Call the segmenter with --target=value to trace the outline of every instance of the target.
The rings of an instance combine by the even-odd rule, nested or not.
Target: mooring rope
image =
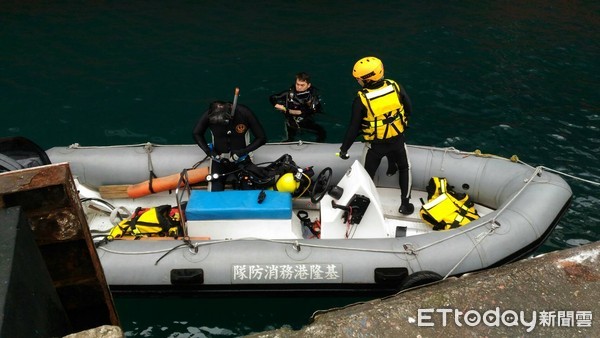
[[[585,179],[556,170],[551,168],[541,166],[545,169],[545,170],[571,178],[577,180],[581,181],[585,183],[594,184],[592,185],[600,186],[600,182],[597,182]]]

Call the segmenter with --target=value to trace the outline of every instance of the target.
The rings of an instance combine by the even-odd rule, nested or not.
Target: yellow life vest
[[[385,139],[394,137],[404,132],[407,122],[403,105],[400,100],[400,88],[394,81],[385,79],[382,87],[375,89],[364,88],[358,92],[361,101],[367,109],[367,117],[363,119],[363,131],[364,139],[368,141],[376,139]]]
[[[179,216],[178,208],[166,205],[150,208],[137,208],[131,217],[122,221],[111,229],[109,236],[113,238],[118,238],[127,235],[132,235],[137,237],[144,236],[170,236],[175,237],[179,235]]]
[[[457,193],[449,189],[446,178],[432,177],[427,188],[428,194],[428,202],[423,204],[420,211],[421,218],[427,223],[432,226],[433,230],[446,230],[456,228],[467,224],[471,221],[480,218],[474,207],[474,203],[467,194],[463,194]]]

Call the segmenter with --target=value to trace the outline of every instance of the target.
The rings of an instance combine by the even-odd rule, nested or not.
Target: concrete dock
[[[519,337],[523,336],[546,337],[600,337],[600,246],[600,241],[587,245],[546,254],[493,269],[447,279],[431,285],[410,290],[388,297],[346,307],[342,309],[325,311],[315,315],[311,323],[297,331],[286,328],[254,334],[249,337],[440,337]]]

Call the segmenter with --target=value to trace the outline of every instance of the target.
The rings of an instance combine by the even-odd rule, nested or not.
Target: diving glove
[[[350,159],[349,158],[350,156],[346,153],[348,152],[342,151],[340,149],[339,156],[340,158],[344,160]]]
[[[246,153],[237,151],[239,152],[232,152],[231,154],[231,158],[236,162],[240,162],[246,159],[248,155]]]

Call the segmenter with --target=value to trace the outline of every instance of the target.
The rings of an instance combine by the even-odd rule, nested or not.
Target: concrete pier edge
[[[583,246],[552,252],[496,268],[452,278],[430,285],[413,289],[391,296],[320,313],[314,316],[314,321],[299,330],[285,328],[253,334],[247,337],[434,337],[442,335],[452,337],[540,336],[581,337],[600,337],[600,326],[597,322],[600,314],[600,242],[595,242]]]

